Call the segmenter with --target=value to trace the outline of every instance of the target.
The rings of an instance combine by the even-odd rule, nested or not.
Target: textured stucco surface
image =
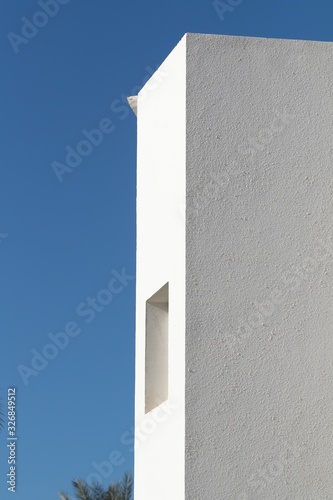
[[[167,418],[148,436],[138,437],[135,459],[136,500],[333,500],[332,364],[333,358],[333,186],[332,163],[333,111],[333,43],[207,35],[187,34],[144,88],[138,100],[137,299],[136,392],[136,423],[138,430],[150,414],[144,415],[144,369],[145,301],[169,280],[169,400],[174,407]],[[183,209],[186,195],[186,217]]]
[[[136,301],[136,391],[135,414],[136,437],[135,444],[135,500],[157,499],[162,500],[172,498],[176,488],[178,498],[184,498],[184,438],[185,344],[185,220],[184,216],[185,194],[185,39],[183,39],[146,84],[138,96],[138,143],[137,166],[137,278]],[[169,332],[169,360],[168,401],[145,415],[145,367],[146,301],[169,281]]]
[[[231,499],[313,500],[333,499],[332,457],[333,453],[332,393],[333,357],[333,228],[332,224],[333,202],[332,148],[333,126],[333,43],[326,43],[202,35],[187,35],[187,145],[186,190],[187,202],[186,237],[186,500]]]

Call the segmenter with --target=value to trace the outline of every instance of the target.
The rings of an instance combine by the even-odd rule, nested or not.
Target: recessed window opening
[[[169,286],[168,282],[146,301],[146,335],[145,358],[145,413],[147,413],[168,399],[168,318]]]

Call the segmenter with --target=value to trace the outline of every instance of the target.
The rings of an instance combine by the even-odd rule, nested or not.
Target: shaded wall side
[[[333,211],[332,143],[333,129],[333,44],[327,43],[199,35],[189,35],[187,41],[187,109],[186,320],[186,500],[224,499],[249,500],[253,498],[289,499],[331,498],[333,487],[330,460],[333,452],[331,383],[333,342],[333,232],[331,219]]]
[[[185,219],[184,215],[185,199],[185,39],[183,39],[147,83],[138,98],[137,205],[137,279],[136,302],[136,343],[135,466],[135,500],[162,500],[172,498],[184,498],[184,403],[185,379],[184,375],[185,353]],[[168,400],[145,414],[145,357],[146,301],[168,282],[169,284],[168,326]]]

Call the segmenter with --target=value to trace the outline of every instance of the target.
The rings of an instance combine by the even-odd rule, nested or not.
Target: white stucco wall
[[[332,458],[333,454],[332,391],[333,365],[333,176],[332,172],[333,126],[333,44],[312,42],[201,35],[189,35],[187,39],[187,117],[186,340],[186,500],[235,499],[320,500],[333,498]]]
[[[136,403],[135,500],[164,500],[172,498],[176,488],[179,498],[184,498],[184,465],[185,337],[185,222],[183,210],[185,203],[185,65],[186,47],[184,38],[143,88],[138,97],[138,144],[137,167],[137,268],[136,311]],[[145,415],[145,321],[146,301],[169,281],[169,333],[169,354],[168,400]]]
[[[333,479],[331,461],[333,454],[332,424],[333,332],[333,182],[332,167],[333,107],[333,43],[190,34],[184,37],[139,95],[138,110],[137,277],[136,413],[137,445],[135,460],[135,500],[329,500],[333,499]],[[144,415],[145,303],[165,282],[169,282],[169,416],[161,422],[146,420],[165,416],[163,405]],[[154,429],[148,436],[142,429]]]

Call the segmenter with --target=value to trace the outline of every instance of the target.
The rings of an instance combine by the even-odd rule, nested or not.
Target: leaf
[[[59,495],[60,499],[63,500],[70,500],[70,498],[68,494],[64,492],[60,492]]]
[[[73,486],[76,491],[75,490],[75,495],[77,499],[82,500],[92,500],[92,498],[90,494],[90,488],[88,484],[82,480],[78,479],[72,481]]]
[[[94,500],[105,500],[105,493],[104,489],[101,484],[95,482],[91,488],[91,492],[92,498]]]
[[[131,500],[131,498],[133,490],[133,478],[131,474],[129,473],[125,473],[124,478],[122,482],[122,493],[123,497],[122,500]]]

